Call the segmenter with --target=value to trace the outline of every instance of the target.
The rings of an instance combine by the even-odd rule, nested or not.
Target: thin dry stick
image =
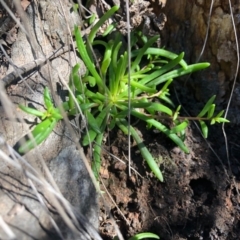
[[[11,229],[8,225],[3,219],[1,215],[0,216],[0,225],[1,227],[4,231],[8,237],[8,239],[17,239],[15,234],[13,233]]]
[[[207,25],[207,29],[206,34],[204,39],[204,43],[202,49],[196,62],[197,63],[199,62],[203,54],[206,47],[206,45],[208,38],[210,26],[211,17],[212,15],[212,11],[215,0],[211,0],[211,4],[210,6],[208,18]],[[185,81],[184,85],[185,84],[186,86],[187,81],[190,79],[191,75],[192,74],[190,74]]]
[[[25,12],[22,7],[19,0],[14,0],[14,4],[20,16],[22,23],[23,21],[23,26],[26,32],[27,32],[26,36],[29,43],[31,47],[31,50],[33,54],[34,58],[38,58],[44,55],[41,48],[40,47],[34,34],[30,29],[31,29],[30,23],[26,13]]]
[[[225,113],[224,118],[226,118],[228,113],[230,104],[232,99],[234,89],[235,89],[236,82],[238,74],[239,68],[239,64],[240,60],[239,51],[238,37],[237,36],[236,27],[233,15],[231,1],[229,0],[229,7],[231,15],[231,18],[233,26],[234,33],[236,45],[237,59],[237,64],[234,78],[233,85],[231,91],[231,92],[227,106]],[[232,174],[229,154],[228,142],[227,135],[225,131],[225,123],[223,123],[222,128],[223,133],[225,141],[226,150],[228,163],[229,170]],[[235,181],[235,179],[233,179],[233,180],[237,194],[238,194],[239,197],[240,195],[237,185]]]
[[[130,29],[130,24],[129,5],[129,0],[126,0],[126,7],[127,25],[127,37],[128,41],[127,45],[128,55],[128,158],[129,164],[128,166],[129,176],[131,176],[131,139],[130,135],[131,123],[131,48]]]
[[[205,49],[208,38],[210,26],[211,17],[212,13],[213,5],[215,1],[216,0],[211,0],[211,2],[208,18],[207,25],[207,29],[205,37],[203,46],[200,54],[199,55],[199,56],[196,62],[197,63],[199,62],[202,56]]]
[[[73,231],[77,232],[77,230],[75,226],[78,226],[78,222],[75,217],[74,213],[72,211],[69,207],[69,204],[60,192],[53,178],[46,165],[46,164],[41,162],[42,165],[44,170],[45,170],[50,182],[53,185],[51,185],[45,180],[43,176],[36,171],[26,160],[17,153],[9,146],[8,145],[9,153],[10,151],[12,158],[16,161],[14,162],[22,162],[27,169],[23,169],[22,165],[23,164],[19,163],[20,169],[26,177],[30,179],[44,187],[47,191],[46,195],[47,194],[53,206],[57,209],[59,214],[65,222]],[[39,159],[41,160],[42,156],[39,154],[37,154]],[[71,216],[72,220],[67,216],[66,212]],[[72,222],[73,220],[74,224]]]
[[[16,67],[15,70],[10,73],[1,79],[1,84],[2,84],[4,88],[10,85],[16,81],[19,77],[25,84],[23,75],[24,75],[43,65],[47,63],[47,61],[52,60],[58,57],[66,52],[67,52],[71,49],[67,46],[63,46],[65,47],[60,47],[60,48],[54,51],[48,56],[45,58],[46,57],[41,57],[30,62],[20,67]],[[11,63],[12,61],[9,59],[11,58],[8,58]],[[2,50],[3,48],[1,47],[1,43],[0,46]],[[34,92],[32,89],[31,91],[34,93]],[[8,57],[8,55],[5,56]],[[13,63],[11,64],[14,65]]]
[[[68,20],[66,16],[66,13],[63,7],[61,0],[58,0],[59,3],[61,7],[62,13],[64,16],[64,18],[67,24],[66,25],[67,29],[67,33],[65,34],[67,34],[70,36],[70,40],[73,47],[74,45],[74,43],[72,33],[68,23]],[[75,48],[73,48],[75,59],[76,63],[77,61],[77,56]],[[69,52],[69,56],[68,60],[71,65],[71,67],[73,67],[71,61],[70,53]],[[67,38],[68,44],[70,46],[69,42],[69,38]],[[77,25],[77,23],[74,24]],[[81,79],[81,74],[80,77]]]
[[[46,213],[47,213],[50,220],[50,221],[58,234],[61,238],[61,239],[65,239],[64,238],[60,230],[55,221],[52,217],[49,210],[44,201],[43,198],[38,191],[34,184],[32,180],[28,178],[29,185],[30,185],[38,199],[38,200]]]
[[[233,94],[235,87],[238,74],[239,68],[239,63],[240,59],[239,52],[239,47],[238,40],[235,23],[233,15],[231,1],[229,0],[229,7],[231,15],[231,18],[233,26],[234,33],[236,45],[237,59],[237,64],[234,79],[230,95],[226,110],[224,116],[224,118],[227,118],[227,116],[233,95]],[[229,169],[231,171],[230,165],[229,152],[227,137],[225,130],[225,123],[223,123],[222,128],[223,134],[224,134],[226,150],[228,163]]]
[[[61,194],[56,192],[49,183],[46,182],[43,178],[25,159],[20,156],[8,145],[6,145],[8,149],[9,152],[11,153],[12,159],[2,151],[0,151],[0,155],[1,159],[20,170],[25,175],[27,179],[30,179],[44,187],[45,189],[49,191],[49,193],[53,193],[52,197],[50,194],[50,200],[53,205],[58,211],[60,215],[71,229],[76,229],[74,225],[71,226],[72,222],[67,220],[67,223],[66,220],[68,217],[65,213],[64,209],[62,212],[62,207],[57,203],[56,205],[55,196],[62,202],[64,207],[64,200],[65,200]],[[19,162],[21,161],[24,165],[25,169],[23,169],[23,165]],[[28,169],[29,170],[31,171],[29,173]],[[68,224],[69,221],[69,226]]]

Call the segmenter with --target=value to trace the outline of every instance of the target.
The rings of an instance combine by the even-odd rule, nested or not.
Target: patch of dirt
[[[191,154],[184,154],[160,133],[147,130],[144,125],[138,124],[137,127],[144,137],[144,142],[150,150],[159,161],[159,165],[164,174],[165,182],[161,184],[150,172],[133,142],[132,145],[132,166],[140,175],[132,171],[133,176],[129,177],[126,165],[104,153],[101,175],[102,181],[118,207],[117,208],[105,192],[107,203],[101,207],[101,228],[103,239],[112,239],[116,234],[109,213],[111,213],[126,239],[139,232],[150,231],[156,233],[164,240],[176,240],[191,239],[195,240],[206,239],[215,239],[228,240],[239,239],[239,227],[240,213],[238,192],[240,187],[239,180],[240,165],[238,159],[239,145],[235,144],[237,137],[233,128],[227,128],[230,143],[231,155],[233,162],[232,168],[233,176],[228,170],[228,164],[224,155],[224,142],[220,127],[210,128],[210,137],[209,142],[220,156],[221,160],[215,156],[205,141],[198,132],[194,123],[187,131],[186,142]],[[119,132],[110,133],[110,152],[121,159],[126,159],[127,153],[127,138]],[[102,191],[106,190],[102,183]]]
[[[139,122],[135,127],[141,132],[145,144],[157,160],[164,175],[164,183],[159,182],[153,175],[143,160],[139,151],[134,142],[131,144],[132,166],[140,175],[132,171],[133,176],[129,177],[127,163],[123,164],[107,154],[102,154],[104,175],[102,175],[103,181],[119,209],[114,204],[105,193],[107,201],[102,207],[101,216],[108,216],[101,219],[101,231],[104,239],[113,239],[116,233],[109,217],[108,213],[111,213],[126,239],[139,232],[152,232],[157,234],[164,240],[232,240],[239,239],[240,233],[239,229],[240,223],[239,193],[240,187],[240,166],[239,157],[240,145],[237,143],[240,135],[238,128],[232,124],[226,126],[226,133],[228,137],[229,159],[228,163],[225,147],[225,142],[220,125],[209,127],[209,138],[205,142],[195,124],[191,123],[186,133],[185,142],[191,153],[185,154],[160,132],[147,129],[143,123]],[[109,133],[110,145],[104,147],[121,160],[125,160],[128,153],[128,138],[118,131]],[[182,90],[182,81],[175,84],[180,101],[191,116],[195,116],[200,111],[204,104],[197,101],[188,89]],[[173,100],[176,94],[172,90]],[[182,111],[181,116],[187,115]],[[107,206],[108,212],[105,212]]]

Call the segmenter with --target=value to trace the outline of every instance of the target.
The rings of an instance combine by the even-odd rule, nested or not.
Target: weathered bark
[[[217,96],[218,103],[223,103],[227,101],[229,96],[230,90],[232,86],[237,63],[236,42],[230,12],[228,0],[216,0],[214,3],[210,20],[209,34],[208,35],[207,43],[200,61],[207,61],[211,63],[210,68],[194,75],[189,82],[191,87],[195,94],[195,97],[200,101],[205,101],[212,95],[216,94]],[[192,1],[182,0],[176,1],[172,0],[168,0],[166,6],[163,10],[168,18],[164,32],[165,45],[170,48],[175,52],[185,52],[185,59],[190,63],[195,63],[198,59],[203,47],[207,31],[208,20],[209,16],[211,1],[198,0]],[[238,34],[239,36],[239,15],[238,13],[240,8],[239,1],[232,1],[233,14]]]

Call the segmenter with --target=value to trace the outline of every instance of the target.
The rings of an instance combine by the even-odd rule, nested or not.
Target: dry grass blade
[[[228,101],[226,110],[224,115],[225,119],[228,115],[229,108],[233,97],[233,93],[236,85],[237,79],[239,72],[240,57],[239,52],[239,45],[238,38],[236,30],[236,26],[233,14],[232,5],[230,0],[229,1],[229,8],[231,16],[231,18],[234,34],[236,46],[237,60],[236,70],[235,73],[233,83],[231,90],[230,96]],[[228,143],[227,135],[225,129],[225,123],[223,123],[222,128],[223,133],[225,140],[225,144],[227,157],[229,170],[232,173],[230,160]],[[233,181],[238,195],[238,199],[240,197],[240,193],[236,182],[234,178]]]
[[[235,73],[233,83],[231,90],[230,96],[228,102],[224,117],[226,118],[228,114],[229,108],[232,100],[233,94],[235,87],[239,70],[240,57],[239,52],[239,47],[238,38],[236,30],[236,26],[233,14],[231,1],[229,0],[229,6],[231,17],[231,18],[234,34],[236,46],[237,60],[237,64]],[[227,137],[225,130],[225,124],[223,124],[222,129],[224,134],[225,140],[226,150],[229,167],[229,171],[231,169],[230,166],[229,151]]]
[[[131,117],[130,108],[131,110],[131,86],[131,71],[130,73],[131,65],[131,44],[130,31],[131,27],[130,22],[129,5],[129,0],[127,0],[125,1],[126,5],[127,25],[127,35],[128,43],[127,47],[128,53],[128,150],[129,172],[129,176],[131,176],[131,139],[130,135]]]
[[[9,240],[14,239],[16,239],[16,235],[13,233],[11,229],[8,225],[3,219],[1,215],[0,218],[0,226],[4,231],[7,235]]]

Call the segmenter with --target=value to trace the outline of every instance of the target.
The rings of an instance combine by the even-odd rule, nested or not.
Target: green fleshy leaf
[[[210,119],[211,119],[214,113],[215,109],[215,104],[212,104],[209,109],[208,111],[207,118]]]
[[[45,86],[44,93],[44,102],[47,109],[53,108],[54,107],[50,94],[49,89],[46,87]]]
[[[138,240],[151,238],[154,239],[160,239],[160,237],[158,235],[148,232],[144,233],[141,233],[134,236],[129,239],[130,240]]]
[[[200,122],[199,120],[200,124],[203,136],[205,137],[203,138],[207,138],[208,136],[208,128],[205,122],[200,120]]]
[[[176,134],[179,133],[187,128],[188,124],[188,121],[185,121],[181,123],[174,127],[170,130],[170,133]]]
[[[19,107],[21,110],[25,112],[34,116],[41,117],[43,117],[45,113],[43,112],[41,112],[33,108],[31,108],[24,106],[20,104]]]
[[[56,120],[47,119],[37,125],[33,130],[31,133],[33,138],[34,139],[30,138],[27,140],[25,140],[25,136],[23,139],[19,140],[19,143],[24,142],[23,144],[18,150],[19,153],[24,154],[31,150],[32,149],[36,146],[42,143],[50,134],[52,132],[58,121]]]
[[[88,111],[86,111],[86,113],[87,121],[92,130],[93,130],[97,133],[99,134],[101,133],[100,126],[99,126],[97,121],[92,114]]]
[[[197,117],[202,117],[208,112],[216,97],[215,95],[211,97],[205,105],[201,112],[199,113]]]

